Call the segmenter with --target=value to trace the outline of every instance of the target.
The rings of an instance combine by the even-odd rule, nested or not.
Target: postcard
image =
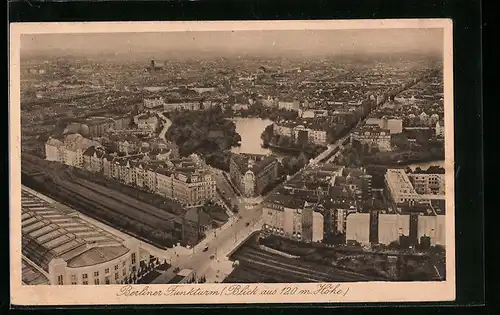
[[[173,22],[126,22],[12,23],[10,35],[10,256],[12,305],[42,306],[152,304],[321,303],[451,301],[455,299],[453,81],[452,21],[443,19],[388,20]]]

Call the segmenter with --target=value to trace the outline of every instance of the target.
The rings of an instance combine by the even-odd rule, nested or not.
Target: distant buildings
[[[144,130],[148,130],[154,132],[158,127],[160,122],[157,116],[152,114],[145,114],[138,117],[137,118],[137,125],[138,129]]]
[[[300,122],[282,122],[273,124],[273,135],[286,136],[292,138],[296,142],[305,144],[309,143],[319,145],[327,145],[327,133],[322,127],[310,120],[304,120]]]
[[[278,162],[275,157],[271,156],[247,154],[232,154],[230,161],[230,177],[232,181],[245,197],[252,197],[260,195],[267,186],[277,180],[278,176]]]
[[[152,109],[154,108],[163,106],[165,103],[163,97],[159,97],[157,98],[146,98],[143,100],[144,106],[144,108],[148,109]]]
[[[179,240],[181,238],[186,245],[194,246],[205,236],[205,232],[210,228],[211,220],[209,215],[202,211],[198,208],[190,208],[185,214],[182,218],[177,219],[174,223],[174,232]]]
[[[23,283],[28,284],[71,285],[94,285],[119,284],[123,283],[133,274],[138,271],[140,260],[138,242],[131,240],[124,240],[110,233],[99,228],[92,223],[74,213],[59,208],[38,197],[35,193],[23,187],[22,192],[22,243],[23,265]]]
[[[150,63],[151,64],[147,67],[146,68],[147,71],[154,71],[163,70],[165,64],[154,61],[156,60],[151,60]]]
[[[94,117],[87,119],[84,123],[88,126],[89,130],[89,135],[91,138],[100,137],[104,135],[107,131],[111,129],[115,126],[115,122],[113,119],[105,117]]]
[[[367,119],[366,124],[367,125],[374,125],[378,126],[382,129],[391,131],[390,132],[390,134],[397,134],[402,133],[403,129],[403,123],[402,119],[398,118],[383,116],[385,117],[379,118],[372,117]]]
[[[351,135],[351,141],[355,140],[361,143],[361,144],[365,144],[371,147],[377,147],[381,151],[391,151],[391,138],[390,131],[386,129],[382,129],[376,125],[376,127],[372,126],[366,126],[354,131]]]
[[[279,101],[278,104],[278,108],[292,111],[297,111],[297,113],[300,109],[300,103],[298,100],[295,100],[291,101]]]
[[[162,106],[164,106],[163,110],[166,112],[181,111],[197,111],[201,109],[200,102],[181,102],[177,103],[166,103]]]
[[[444,120],[439,120],[436,124],[435,129],[435,133],[437,138],[444,138],[445,129],[444,124]]]
[[[83,167],[84,157],[83,159],[83,154],[90,146],[98,147],[102,146],[99,142],[85,138],[79,134],[70,134],[63,137],[63,139],[49,138],[45,145],[45,150],[46,160],[51,161],[56,161],[60,163],[75,167]]]

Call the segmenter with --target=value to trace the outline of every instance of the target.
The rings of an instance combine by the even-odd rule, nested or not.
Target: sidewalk
[[[219,253],[217,258],[211,262],[208,266],[201,270],[199,270],[199,275],[205,275],[207,283],[221,282],[234,270],[233,263],[227,256],[230,252],[240,245],[244,241],[253,233],[261,229],[262,227],[263,221],[259,220],[246,231],[242,231],[241,236],[237,239],[235,243],[224,244],[227,245],[219,249]]]

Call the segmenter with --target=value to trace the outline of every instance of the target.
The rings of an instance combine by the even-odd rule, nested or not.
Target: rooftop
[[[270,155],[243,154],[231,154],[231,158],[236,164],[241,172],[244,173],[248,170],[255,172],[253,173],[258,173],[270,164],[276,161],[276,158]]]
[[[281,194],[274,194],[270,195],[266,201],[267,204],[270,205],[272,204],[294,209],[301,209],[304,205],[304,200],[301,200],[297,198],[293,198],[289,195],[279,193]]]
[[[31,285],[48,285],[51,283],[50,282],[46,275],[42,272],[35,266],[34,267],[31,263],[24,259],[22,259],[22,281],[24,284]]]
[[[98,264],[117,258],[130,250],[123,245],[123,239],[103,230],[79,217],[77,213],[68,208],[55,206],[42,199],[34,192],[23,186],[22,191],[22,233],[23,255],[44,270],[48,270],[48,265],[53,258],[60,258],[66,261],[69,267],[80,267]]]

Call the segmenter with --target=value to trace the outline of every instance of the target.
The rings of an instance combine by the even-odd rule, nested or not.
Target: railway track
[[[82,203],[88,204],[88,201],[94,200],[93,206],[103,206],[111,212],[121,215],[150,226],[156,229],[161,222],[171,224],[175,219],[176,215],[161,210],[130,197],[103,186],[89,182],[83,179],[67,179],[56,175],[51,177],[54,181],[53,188],[57,190],[64,190],[66,193],[70,193]],[[40,166],[29,160],[24,160],[25,168],[23,170],[43,172]]]
[[[165,211],[164,211],[153,206],[137,200],[124,194],[118,192],[114,190],[107,187],[90,182],[83,179],[73,179],[72,181],[77,184],[86,189],[90,190],[107,198],[112,199],[119,203],[123,204],[131,208],[133,208],[142,213],[147,213],[152,216],[156,217],[161,220],[171,221],[178,217],[173,214]],[[120,197],[116,196],[118,193]]]
[[[89,189],[74,183],[65,183],[65,187],[67,187],[74,193],[78,194],[82,200],[88,199],[109,209],[112,209],[114,213],[128,217],[135,221],[140,222],[158,229],[159,223],[170,223],[173,219],[167,219],[141,211],[141,209],[132,206],[126,203],[107,196],[94,190]]]
[[[322,266],[322,271],[318,270],[318,265],[302,261],[294,261],[297,263],[290,263],[290,261],[280,256],[255,249],[256,248],[246,247],[241,250],[233,256],[233,258],[239,260],[241,265],[246,266],[244,267],[258,265],[261,270],[268,270],[280,274],[284,273],[295,278],[303,279],[299,282],[304,282],[304,280],[311,282],[347,281],[365,281],[374,277],[371,277],[363,275],[327,266]]]
[[[300,270],[303,268],[293,268],[296,267],[289,264],[285,264],[252,254],[244,254],[236,258],[240,261],[240,264],[248,264],[251,266],[255,266],[262,270],[266,270],[266,272],[271,272],[278,275],[286,273],[290,276],[299,278],[307,281],[308,282],[326,282],[330,280],[328,276],[318,275],[314,272],[310,270]]]
[[[133,222],[138,222],[157,230],[159,226],[167,227],[172,224],[173,219],[173,215],[168,216],[164,211],[163,216],[143,211],[141,208],[129,204],[116,198],[112,198],[108,195],[104,194],[96,188],[90,189],[69,181],[55,177],[54,183],[45,182],[44,185],[50,187],[49,191],[60,199],[64,199],[66,204],[71,206],[80,205],[80,211],[87,214],[93,211],[92,216],[102,217],[104,216],[109,217],[109,215],[126,218]],[[40,171],[39,167],[32,166],[27,169],[35,171]]]

